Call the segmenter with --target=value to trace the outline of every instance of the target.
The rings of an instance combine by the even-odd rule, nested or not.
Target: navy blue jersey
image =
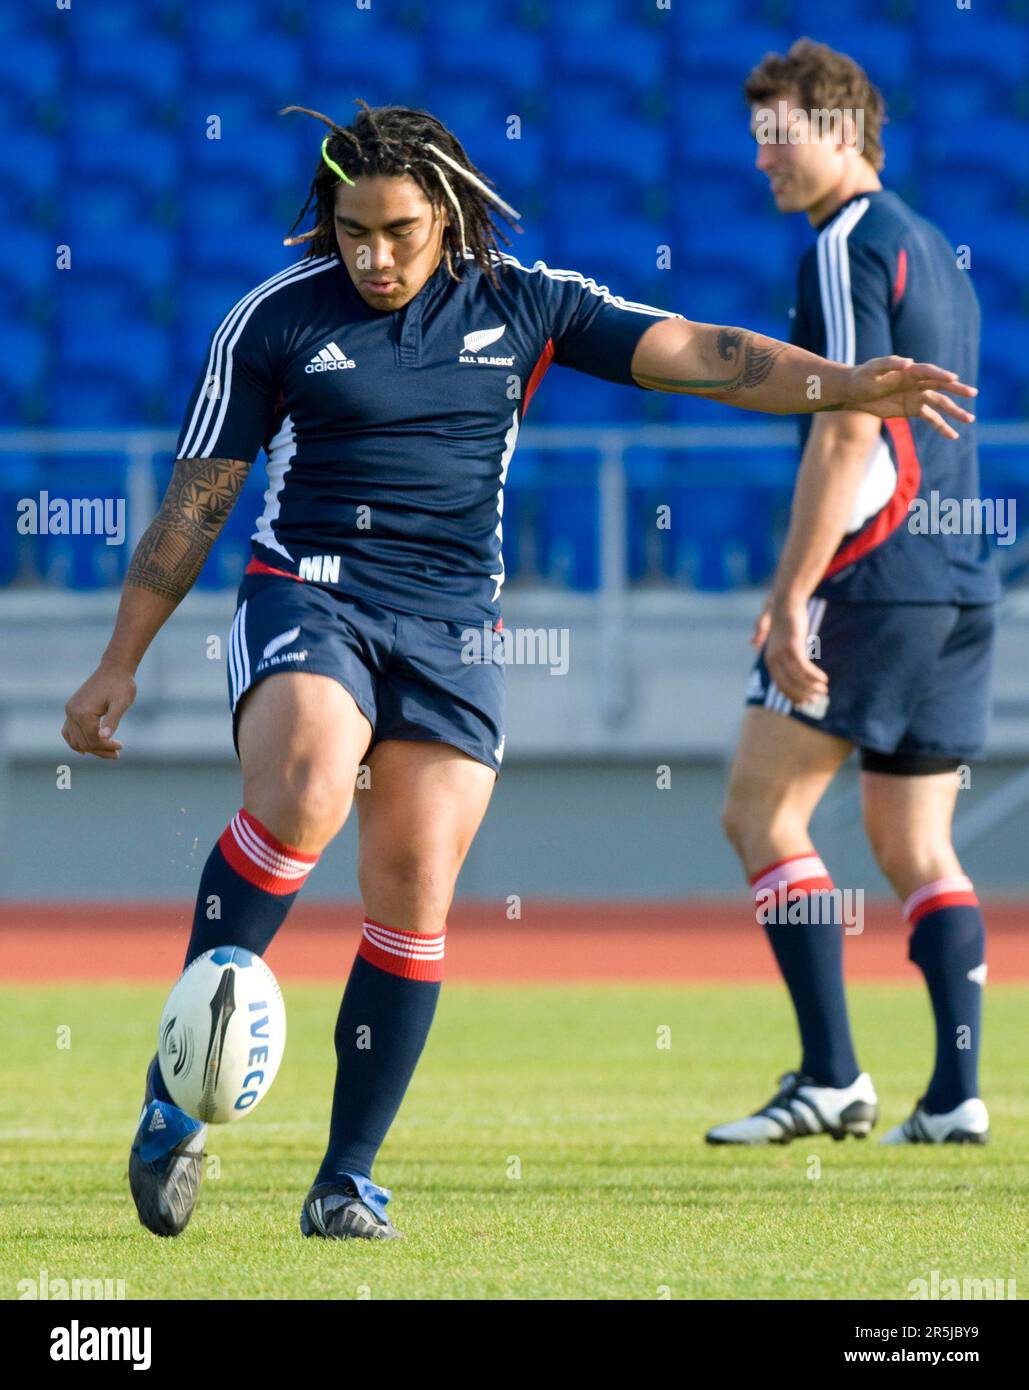
[[[530,269],[502,254],[497,286],[469,257],[455,282],[443,262],[418,294],[397,312],[378,311],[364,303],[337,257],[308,258],[272,277],[242,298],[216,328],[185,415],[175,456],[254,460],[262,445],[267,453],[267,491],[253,534],[251,572],[277,571],[404,612],[452,621],[496,619],[504,573],[501,549],[504,486],[525,408],[551,361],[616,383],[633,384],[629,366],[639,338],[659,319],[680,316],[623,300],[577,273],[536,264]]]
[[[979,305],[967,273],[957,266],[954,252],[940,232],[890,191],[879,190],[856,195],[819,227],[817,241],[801,260],[792,342],[830,359],[854,365],[873,357],[895,354],[947,367],[972,386],[978,381]],[[975,426],[961,425],[959,440],[943,439],[925,420],[887,420],[871,456],[846,533],[815,595],[843,601],[977,604],[998,598],[1000,586],[986,535],[924,533],[921,517],[935,514],[914,499],[974,499],[980,497]],[[802,440],[806,440],[812,417],[802,416]]]

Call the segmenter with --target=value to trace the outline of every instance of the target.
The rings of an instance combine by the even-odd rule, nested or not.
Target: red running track
[[[503,904],[463,902],[451,912],[447,948],[448,980],[498,983],[522,981],[774,981],[778,977],[767,941],[742,902],[624,903],[571,904],[524,901],[521,920],[508,921]],[[0,981],[142,980],[168,984],[179,972],[188,937],[193,904],[0,905]],[[267,954],[270,966],[284,979],[338,983],[347,973],[359,938],[361,911],[355,904],[298,904]],[[848,979],[917,982],[922,978],[906,958],[907,933],[895,903],[866,903],[864,933],[845,938]],[[1023,902],[995,901],[985,905],[990,981],[1029,981],[1029,909]]]

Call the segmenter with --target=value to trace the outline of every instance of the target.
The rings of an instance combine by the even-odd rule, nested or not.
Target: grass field
[[[767,986],[447,986],[420,1071],[380,1157],[375,1178],[395,1190],[390,1212],[407,1239],[387,1244],[305,1242],[298,1233],[298,1209],[323,1152],[334,1063],[331,1040],[339,989],[285,983],[290,1034],[284,1063],[270,1096],[251,1118],[209,1132],[209,1171],[192,1224],[177,1242],[152,1238],[138,1225],[124,1176],[142,1078],[166,990],[143,985],[4,988],[0,1061],[0,1292],[11,1300],[23,1279],[122,1279],[127,1298],[907,1298],[910,1280],[932,1277],[1012,1279],[1029,1291],[1029,1125],[1024,1040],[1029,988],[999,985],[988,990],[984,1070],[995,1141],[986,1148],[880,1148],[874,1136],[906,1114],[926,1080],[931,1043],[928,1004],[918,988],[855,985],[851,1006],[862,1062],[878,1084],[880,1125],[868,1142],[814,1140],[754,1151],[710,1149],[701,1140],[707,1125],[749,1111],[771,1094],[777,1074],[795,1063],[792,1027],[780,989]],[[61,1027],[70,1028],[70,1048],[58,1047]],[[670,1029],[670,1047],[658,1047],[662,1028]]]

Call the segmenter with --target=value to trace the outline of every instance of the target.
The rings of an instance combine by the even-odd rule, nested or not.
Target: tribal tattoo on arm
[[[239,460],[202,458],[176,460],[172,478],[159,511],[135,549],[126,578],[126,584],[145,589],[177,602],[185,596],[195,581],[244,483],[252,464]]]
[[[710,390],[726,395],[739,390],[752,389],[765,381],[781,353],[786,350],[787,345],[740,329],[723,328],[718,330],[714,345],[720,360],[731,365],[734,374],[726,377],[693,379],[679,379],[651,376],[637,376],[636,380],[643,386],[670,391],[687,391]]]

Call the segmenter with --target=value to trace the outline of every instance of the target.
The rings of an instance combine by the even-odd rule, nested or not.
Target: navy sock
[[[904,905],[905,916],[914,929],[909,942],[909,956],[925,976],[935,1019],[936,1031],[935,1067],[923,1103],[929,1113],[942,1114],[978,1094],[978,1063],[981,1033],[982,995],[985,978],[985,930],[981,910],[971,882],[966,876],[938,880],[918,890]]]
[[[839,1088],[851,1085],[859,1073],[850,1031],[843,976],[843,928],[836,900],[821,896],[834,887],[821,859],[812,852],[791,856],[762,870],[751,880],[759,921],[764,925],[777,962],[790,993],[802,1041],[801,1072],[819,1084]]]
[[[262,956],[286,917],[318,855],[304,854],[278,840],[252,815],[242,808],[233,818],[213,848],[202,872],[191,933],[183,969],[208,950],[224,945],[242,946]],[[156,1098],[171,1103],[159,1071],[155,1066],[151,1080]]]
[[[315,1183],[334,1182],[345,1172],[370,1178],[374,1159],[400,1106],[429,1033],[442,982],[445,932],[435,936],[398,931],[366,920],[362,942],[342,999],[335,1031],[337,1066],[328,1146]]]

